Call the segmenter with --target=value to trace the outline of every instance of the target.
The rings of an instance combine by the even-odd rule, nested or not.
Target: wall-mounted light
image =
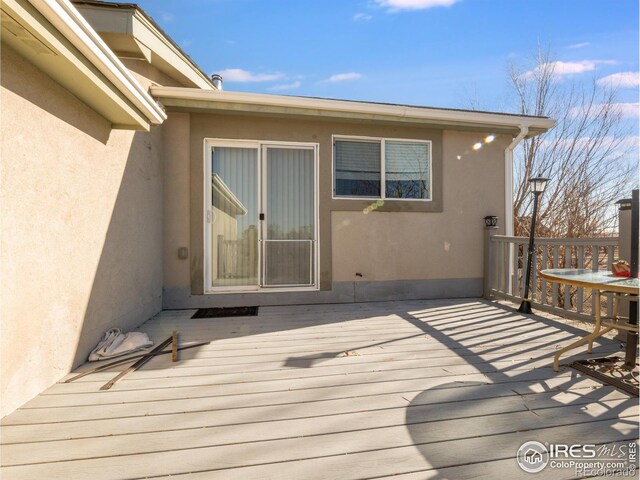
[[[484,219],[486,228],[487,227],[496,227],[498,223],[498,217],[496,216],[491,215],[489,216],[485,216]]]
[[[478,142],[474,144],[472,148],[474,149],[472,150],[480,150],[478,149],[482,148],[483,144],[479,142]]]
[[[488,144],[494,141],[496,137],[496,136],[492,134],[485,137],[484,142]]]

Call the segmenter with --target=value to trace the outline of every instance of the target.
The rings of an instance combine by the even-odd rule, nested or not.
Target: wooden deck
[[[72,383],[58,383],[2,421],[2,479],[123,479],[146,478],[276,480],[395,478],[406,480],[437,478],[532,479],[532,475],[519,470],[514,458],[519,445],[528,440],[555,443],[627,443],[638,439],[637,399],[566,368],[554,374],[550,362],[556,349],[584,333],[573,325],[541,317],[523,317],[504,305],[473,299],[450,301],[416,301],[314,306],[262,307],[258,317],[191,320],[192,311],[165,311],[141,326],[157,343],[178,329],[181,343],[212,341],[209,345],[181,352],[179,362],[172,364],[166,354],[119,381],[110,391],[98,391],[118,370],[94,374]],[[599,356],[617,351],[620,343],[603,338],[594,353]],[[546,469],[543,478],[575,478],[574,471]]]

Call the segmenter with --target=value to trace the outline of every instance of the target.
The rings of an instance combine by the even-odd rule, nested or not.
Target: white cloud
[[[640,136],[625,136],[621,138],[616,138],[619,142],[619,148],[625,150],[633,150],[638,151],[640,148]]]
[[[604,77],[598,80],[598,84],[602,86],[610,87],[631,88],[636,88],[640,86],[640,72],[620,72],[618,73],[612,74]]]
[[[161,14],[161,18],[164,23],[169,23],[175,20],[175,16],[172,14],[168,12],[162,12]]]
[[[578,43],[570,45],[566,48],[572,49],[575,49],[582,48],[586,47],[590,45],[590,42],[580,42],[582,43]]]
[[[362,78],[363,76],[362,74],[354,72],[350,72],[348,73],[334,74],[327,79],[326,82],[331,82],[331,83],[344,81],[355,80]]]
[[[411,11],[420,10],[443,6],[447,7],[456,3],[461,0],[375,0],[375,3],[379,6],[387,9],[387,11],[393,13],[401,11]]]
[[[555,139],[549,138],[545,138],[540,142],[543,148],[555,147],[566,151],[570,149],[584,149],[595,143],[599,144],[599,148],[606,150],[607,149],[611,150],[611,155],[621,155],[628,154],[637,156],[637,153],[640,148],[640,137],[635,135],[628,136],[613,136],[595,137],[583,136],[576,139],[572,138]]]
[[[370,15],[363,13],[359,12],[361,13],[357,13],[353,16],[353,20],[356,21],[370,21],[373,17]]]
[[[232,68],[217,72],[223,77],[224,81],[244,83],[251,82],[265,82],[277,80],[282,78],[285,76],[280,73],[265,73],[255,74],[245,70]]]
[[[611,110],[614,112],[619,113],[623,118],[634,119],[640,118],[640,103],[636,102],[634,103],[617,103],[611,104]],[[595,104],[590,108],[594,115],[608,107],[606,104]],[[586,111],[585,107],[576,107],[570,111],[573,116],[578,116],[584,114]]]
[[[269,90],[274,91],[279,91],[295,89],[299,88],[302,85],[300,81],[294,81],[294,82],[286,84],[280,84],[269,88]]]
[[[547,71],[553,71],[554,75],[559,76],[563,76],[583,73],[595,70],[597,65],[602,64],[616,64],[617,62],[613,60],[581,60],[583,61],[570,62],[556,61],[540,65],[533,70],[527,72],[522,75],[523,78],[529,78],[540,72]]]
[[[637,103],[619,103],[613,104],[614,109],[620,112],[623,117],[630,118],[640,118],[640,103],[636,102]]]

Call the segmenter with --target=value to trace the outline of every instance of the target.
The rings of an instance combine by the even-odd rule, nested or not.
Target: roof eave
[[[147,13],[135,4],[89,0],[72,0],[74,4],[90,21],[95,24],[92,13],[102,14],[107,13],[123,12],[130,16],[127,28],[123,29],[123,25],[119,23],[111,24],[107,27],[107,23],[102,23],[96,29],[102,34],[113,34],[130,36],[133,43],[142,43],[142,48],[152,51],[155,55],[143,55],[149,63],[153,64],[183,84],[199,88],[210,90],[216,89],[209,77],[180,47]],[[161,60],[161,67],[153,60],[157,58]]]
[[[2,10],[54,55],[44,56],[32,52],[11,35],[3,33],[3,40],[11,42],[36,65],[97,111],[122,128],[148,129],[150,125],[162,123],[166,118],[166,113],[149,94],[143,89],[126,68],[114,55],[68,0],[7,0],[2,2]],[[95,91],[88,89],[87,85],[95,85]],[[111,104],[107,101],[107,97],[111,97]]]
[[[529,129],[528,137],[536,136],[547,131],[555,126],[556,122],[550,118],[523,116],[508,114],[430,108],[324,99],[223,91],[204,91],[195,89],[168,87],[152,87],[151,92],[166,108],[200,111],[227,111],[251,113],[308,116],[331,118],[367,119],[377,121],[427,124],[463,128],[491,128],[507,132],[517,132],[524,126]]]

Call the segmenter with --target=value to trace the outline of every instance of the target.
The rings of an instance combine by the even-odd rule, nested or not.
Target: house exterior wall
[[[162,177],[160,128],[154,128],[150,133],[116,130],[103,118],[3,43],[1,61],[1,88],[0,95],[2,119],[0,192],[1,226],[0,231],[1,321],[0,350],[1,354],[0,415],[4,416],[58,380],[83,361],[107,329],[114,327],[130,330],[160,310],[162,285]]]
[[[483,275],[483,217],[487,215],[501,215],[504,210],[504,150],[509,140],[498,141],[475,152],[469,147],[481,139],[483,135],[450,131],[444,131],[443,136],[443,212],[438,214],[422,213],[392,213],[376,211],[368,213],[334,211],[332,215],[333,281],[382,281],[436,279],[480,279]],[[362,274],[361,279],[355,277],[355,271]]]
[[[178,122],[190,132],[188,148],[184,135],[166,134],[165,149],[176,153],[166,158],[167,184],[175,177],[180,187],[165,188],[165,205],[169,202],[169,191],[177,203],[165,211],[165,277],[163,303],[166,308],[180,308],[233,305],[360,301],[457,296],[482,296],[482,252],[483,216],[504,212],[504,150],[512,138],[503,135],[477,152],[472,149],[473,144],[482,140],[487,133],[461,132],[395,124],[298,119],[258,116],[188,113],[169,113],[169,122]],[[203,295],[203,142],[206,138],[259,140],[319,143],[320,292],[221,294]],[[433,202],[387,201],[373,212],[362,213],[372,201],[332,199],[332,135],[346,135],[430,140],[432,144],[433,179]],[[190,260],[180,260],[175,253],[180,246],[175,239],[190,246]],[[184,223],[189,218],[188,232]]]

